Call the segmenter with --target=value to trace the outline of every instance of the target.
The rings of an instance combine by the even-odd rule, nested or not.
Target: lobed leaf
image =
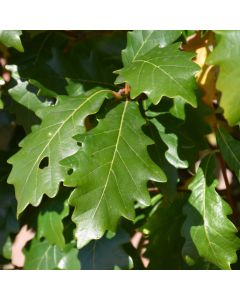
[[[47,239],[50,244],[57,245],[61,249],[63,249],[65,245],[65,239],[63,233],[64,228],[62,220],[69,214],[69,207],[67,201],[63,192],[60,195],[53,199],[49,200],[45,202],[39,213],[38,218],[37,226],[38,230],[38,234],[37,235],[39,239],[43,237]]]
[[[236,251],[240,248],[240,239],[236,236],[237,230],[233,223],[226,217],[232,213],[230,206],[219,196],[215,189],[217,184],[214,172],[216,168],[215,163],[215,157],[212,155],[207,156],[209,157],[204,158],[192,182],[189,186],[192,192],[190,197],[188,206],[184,209],[187,216],[183,229],[183,234],[186,240],[185,245],[183,250],[184,256],[190,256],[194,255],[194,246],[201,257],[214,264],[221,269],[230,269],[230,265],[237,261]]]
[[[44,194],[51,198],[57,195],[60,182],[64,180],[65,175],[64,168],[58,163],[63,159],[75,153],[79,148],[76,141],[71,137],[84,130],[84,121],[87,116],[97,112],[105,99],[109,96],[110,91],[97,88],[86,93],[76,97],[60,96],[56,105],[48,108],[44,114],[42,124],[34,131],[25,138],[20,144],[21,149],[7,161],[14,166],[8,178],[8,183],[14,184],[16,196],[18,203],[17,213],[18,215],[30,204],[38,207]],[[21,173],[19,177],[19,169]]]
[[[181,35],[181,31],[175,30],[136,30],[131,32],[128,32],[127,37],[127,44],[126,48],[122,52],[122,58],[124,66],[125,66],[131,63],[136,59],[149,51],[153,48],[158,45],[162,48],[172,43]]]
[[[23,82],[19,81],[16,86],[8,90],[9,93],[12,98],[18,103],[35,113],[38,117],[42,119],[44,116],[44,109],[50,106],[51,102],[45,101],[47,102],[43,102],[30,90],[29,85],[27,82]]]
[[[199,69],[197,65],[191,61],[193,55],[179,50],[179,43],[162,48],[156,46],[148,52],[134,60],[133,62],[120,70],[116,71],[119,75],[115,82],[118,84],[126,82],[131,86],[131,98],[135,98],[142,93],[146,94],[153,104],[157,104],[164,95],[173,98],[179,96],[194,107],[198,106],[197,104],[195,92],[196,88],[196,84],[194,76]]]
[[[47,242],[49,241],[39,241],[35,238],[31,243],[31,245],[29,249],[25,251],[26,261],[23,269],[30,270],[42,270],[65,269],[80,269],[80,263],[78,259],[78,250],[69,245],[63,251],[59,249],[56,245],[52,245]]]
[[[188,162],[185,160],[183,160],[179,157],[178,152],[178,137],[176,134],[172,133],[166,133],[166,128],[155,118],[154,117],[151,121],[154,125],[158,131],[159,134],[164,143],[167,145],[168,149],[165,153],[165,156],[169,163],[176,167],[177,168],[187,168],[188,166]]]
[[[68,173],[72,173],[64,182],[65,186],[77,187],[70,196],[69,203],[75,207],[72,219],[77,224],[76,235],[78,247],[80,248],[87,244],[91,239],[97,239],[101,238],[106,230],[115,231],[118,220],[122,216],[130,220],[134,220],[134,202],[138,201],[143,205],[150,205],[150,197],[146,185],[148,180],[152,180],[161,182],[166,180],[165,176],[162,170],[156,165],[151,160],[147,152],[147,146],[152,143],[151,139],[144,135],[141,129],[145,122],[139,111],[138,104],[134,102],[125,101],[120,103],[110,110],[104,119],[101,119],[96,127],[84,135],[78,136],[77,140],[82,143],[82,147],[74,156],[66,158],[62,163],[66,166]]]

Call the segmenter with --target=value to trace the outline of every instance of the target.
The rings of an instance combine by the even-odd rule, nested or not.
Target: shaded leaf
[[[62,221],[69,213],[69,209],[66,196],[62,191],[58,196],[53,199],[48,199],[41,208],[38,218],[38,235],[37,233],[38,238],[45,237],[50,244],[56,245],[60,248],[63,249],[65,245],[65,239],[63,233],[64,228]]]
[[[31,243],[29,250],[25,250],[26,261],[25,262],[24,269],[29,270],[42,270],[65,269],[80,269],[80,264],[78,258],[78,250],[73,248],[70,244],[62,251],[55,245],[49,244],[47,240],[43,241],[39,241],[35,238]]]
[[[195,258],[194,249],[195,247],[200,256],[210,262],[222,269],[230,269],[230,265],[236,262],[237,258],[236,252],[240,247],[240,240],[236,237],[237,230],[227,216],[232,213],[230,206],[223,200],[215,190],[217,183],[215,179],[215,157],[212,155],[207,156],[209,157],[204,158],[192,182],[189,186],[192,192],[188,204],[185,209],[187,216],[183,229],[183,234],[186,240],[182,255]]]
[[[123,244],[129,242],[129,235],[123,230],[119,230],[115,236],[111,238],[105,237],[101,238],[100,240],[92,241],[86,246],[81,250],[79,255],[81,263],[81,269],[86,270],[112,270],[116,267],[125,268],[129,268],[129,257],[123,248]]]
[[[224,159],[228,165],[230,169],[234,171],[239,181],[240,181],[240,141],[237,141],[239,140],[233,138],[227,131],[222,128],[218,128],[216,138],[217,136],[217,142],[220,149],[222,155]]]
[[[66,82],[65,78],[59,75],[55,65],[55,68],[50,65],[50,61],[54,55],[54,47],[64,47],[66,41],[58,31],[45,31],[33,37],[30,36],[29,32],[24,32],[23,40],[25,49],[24,53],[12,53],[9,63],[17,65],[20,78],[23,80],[28,80],[32,84],[38,88],[43,95],[50,97],[55,97],[60,94],[66,94],[65,90]]]
[[[3,247],[2,252],[3,257],[10,260],[12,256],[12,242],[10,237],[8,237]]]
[[[20,77],[26,79],[33,85],[39,89],[39,94],[48,97],[54,97],[61,95],[77,95],[100,85],[107,88],[114,88],[113,83],[116,77],[112,72],[121,67],[121,51],[125,44],[125,39],[126,33],[122,31],[101,31],[97,32],[83,31],[75,31],[78,38],[74,40],[62,31],[52,31],[46,31],[34,36],[29,32],[25,33],[25,38],[24,43],[26,50],[24,54],[15,53],[11,58],[11,62],[18,65]],[[74,84],[76,89],[73,94]]]
[[[16,219],[16,200],[14,195],[14,191],[12,187],[6,184],[6,180],[9,169],[6,163],[6,159],[10,155],[6,152],[2,152],[1,150],[0,155],[0,163],[1,161],[0,168],[0,256],[4,252],[5,254],[6,247],[5,247],[10,235],[15,233],[18,231],[19,227],[18,223]]]
[[[153,104],[157,104],[164,95],[172,98],[179,96],[194,107],[197,105],[195,92],[196,86],[194,75],[199,69],[199,67],[191,61],[193,55],[179,50],[179,44],[174,44],[163,48],[157,46],[142,56],[139,57],[130,64],[120,70],[116,71],[119,75],[115,82],[118,84],[126,82],[131,86],[131,98],[135,98],[142,93],[146,94]]]
[[[179,119],[184,120],[185,120],[186,116],[185,109],[185,104],[184,100],[180,97],[175,97],[173,102],[173,106],[169,111],[173,116]]]
[[[78,141],[82,143],[82,147],[74,156],[66,158],[62,163],[66,166],[68,173],[71,169],[72,173],[63,183],[67,186],[77,187],[70,196],[69,203],[75,207],[72,219],[77,224],[76,237],[78,241],[78,247],[80,248],[87,244],[91,239],[97,239],[101,238],[106,230],[115,231],[118,221],[121,216],[131,220],[134,220],[134,202],[138,201],[143,205],[150,205],[150,197],[146,185],[148,180],[159,181],[165,181],[165,176],[162,170],[152,162],[147,152],[147,146],[153,141],[143,134],[141,127],[146,123],[140,114],[137,103],[128,101],[120,103],[109,111],[105,118],[100,120],[97,126],[86,134],[78,137]]]
[[[150,262],[147,269],[183,269],[185,264],[181,253],[181,250],[184,243],[184,239],[181,235],[181,227],[184,221],[184,216],[182,212],[182,208],[186,201],[186,195],[180,194],[170,205],[166,205],[166,203],[161,203],[155,212],[149,218],[144,228],[145,230],[149,231],[147,249],[144,255],[150,259]]]
[[[31,242],[31,245],[29,249],[30,250],[25,251],[25,255],[26,259],[24,267],[24,269],[31,270],[47,270],[56,269],[61,258],[62,257],[60,249],[57,246],[49,244],[47,241],[42,241],[42,242],[35,239]]]
[[[56,105],[51,107],[45,111],[42,123],[39,127],[25,138],[20,144],[21,150],[11,157],[8,162],[14,165],[8,179],[9,183],[14,184],[16,196],[18,203],[18,215],[25,209],[28,204],[35,206],[39,205],[44,194],[51,198],[57,194],[59,183],[64,180],[65,174],[64,169],[59,163],[60,160],[75,153],[79,148],[76,141],[71,137],[84,130],[84,120],[88,115],[96,113],[99,109],[105,98],[110,94],[109,90],[104,90],[97,88],[77,97],[71,97],[65,96],[59,97]],[[21,170],[21,176],[19,176],[19,170]]]

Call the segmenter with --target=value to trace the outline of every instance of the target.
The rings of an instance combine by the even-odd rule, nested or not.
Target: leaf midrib
[[[114,151],[112,160],[111,161],[107,177],[106,182],[103,189],[102,193],[100,197],[100,199],[91,217],[92,220],[94,218],[99,207],[101,203],[105,193],[106,188],[107,188],[111,172],[113,171],[113,166],[117,152],[118,152],[118,147],[122,131],[123,124],[126,111],[127,107],[129,101],[126,101],[124,107],[123,112],[122,114],[120,123],[119,128],[117,139]]]
[[[75,109],[62,123],[60,123],[61,125],[52,136],[41,152],[38,156],[29,173],[25,181],[25,183],[23,186],[22,190],[21,190],[19,198],[21,198],[24,190],[27,185],[28,180],[32,173],[32,172],[36,165],[39,161],[39,159],[44,152],[51,143],[55,136],[59,133],[62,128],[69,120],[69,119],[73,117],[75,113],[77,113],[87,102],[91,101],[92,98],[98,94],[103,92],[107,92],[110,90],[101,90],[96,92],[90,96]],[[23,207],[23,209],[21,211],[25,209]],[[35,188],[37,186],[36,184]],[[19,211],[18,213],[20,213]],[[36,191],[36,188],[35,189]]]
[[[208,228],[209,226],[205,224],[206,216],[206,198],[207,200],[206,193],[207,193],[206,188],[206,178],[205,178],[208,171],[208,167],[210,163],[211,157],[210,155],[209,157],[206,166],[206,170],[205,175],[203,171],[203,178],[204,184],[203,182],[204,192],[203,211],[203,226],[205,235],[208,243],[213,255],[214,256],[216,261],[217,261],[219,265],[223,265],[222,264],[219,260],[217,255],[216,255],[215,251],[211,245],[215,243],[212,243],[210,238],[209,235]]]
[[[142,49],[143,47],[149,39],[153,32],[152,30],[143,42],[137,51],[135,55],[132,60],[133,63]]]
[[[141,59],[142,60],[137,59],[139,60],[135,60],[135,62],[142,62],[143,64],[146,63],[152,65],[153,67],[158,69],[173,81],[188,95],[188,90],[183,86],[176,80],[171,75],[158,65],[155,64],[148,61]]]

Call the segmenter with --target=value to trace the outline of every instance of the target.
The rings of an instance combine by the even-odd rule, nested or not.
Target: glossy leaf
[[[75,153],[79,148],[76,141],[71,137],[84,130],[84,120],[88,115],[96,113],[99,109],[105,98],[109,96],[109,91],[97,88],[77,97],[71,97],[63,96],[58,98],[58,103],[48,109],[44,115],[42,123],[39,127],[25,138],[20,144],[21,150],[14,155],[9,160],[13,167],[8,179],[9,183],[14,184],[18,206],[18,215],[30,204],[38,207],[44,194],[51,198],[57,194],[60,182],[64,180],[65,174],[63,167],[59,163],[60,160]],[[21,176],[19,176],[19,170],[21,170]]]
[[[71,245],[67,245],[64,251],[64,253],[58,264],[58,268],[64,270],[78,270],[82,267],[81,266],[79,259],[79,250]]]
[[[86,134],[78,137],[78,141],[82,144],[82,148],[74,156],[67,158],[62,163],[66,166],[68,171],[73,173],[63,183],[68,186],[77,187],[70,196],[69,203],[75,207],[73,215],[73,221],[77,224],[76,236],[79,248],[83,247],[92,239],[97,239],[101,238],[106,230],[115,231],[118,221],[121,216],[131,220],[134,220],[134,202],[138,201],[143,205],[150,205],[150,198],[146,185],[148,180],[159,181],[161,182],[166,180],[165,176],[162,170],[152,162],[147,152],[147,145],[152,143],[151,139],[144,135],[141,129],[145,122],[140,113],[137,103],[127,101],[120,103],[109,111],[104,119],[100,119],[97,126]]]
[[[13,100],[9,109],[11,113],[14,113],[16,117],[16,123],[24,127],[26,133],[30,133],[32,126],[40,123],[40,119],[42,119],[44,114],[44,109],[49,107],[52,103],[49,101],[41,101],[33,91],[31,91],[32,87],[26,82],[18,81],[17,85],[10,89],[8,91]]]
[[[117,85],[126,81],[131,86],[131,98],[135,98],[142,93],[146,94],[153,104],[157,104],[164,95],[172,98],[179,96],[194,107],[197,105],[195,92],[196,88],[196,85],[194,76],[198,70],[198,66],[191,61],[193,55],[179,50],[179,44],[174,44],[163,48],[156,46],[148,52],[134,60],[133,62],[117,72],[119,76],[116,81]]]
[[[24,267],[24,269],[31,270],[47,270],[56,269],[62,257],[60,249],[57,246],[49,244],[46,240],[42,242],[34,239],[31,243],[30,249],[25,252],[26,259]]]
[[[207,61],[210,64],[218,65],[220,69],[219,75],[217,81],[217,88],[221,93],[220,104],[224,111],[224,115],[227,120],[231,126],[236,125],[240,122],[240,100],[239,96],[240,90],[240,64],[239,60],[240,52],[240,31],[217,31],[216,33],[218,38],[217,41],[217,45],[214,50],[209,57]]]
[[[232,213],[230,206],[223,200],[215,190],[217,183],[215,179],[215,159],[213,155],[208,155],[202,162],[192,182],[189,186],[192,192],[189,199],[189,203],[185,210],[187,217],[183,229],[183,234],[186,240],[183,252],[184,256],[192,257],[194,252],[193,248],[195,247],[200,256],[222,269],[230,269],[230,265],[235,262],[237,259],[236,251],[240,248],[240,239],[236,236],[237,230],[227,216]]]
[[[128,32],[127,39],[127,47],[122,52],[122,58],[124,66],[125,66],[131,63],[139,57],[143,55],[149,51],[153,48],[158,45],[162,48],[172,43],[181,35],[181,31],[174,30],[168,31],[170,30],[136,30],[132,32]]]
[[[240,181],[240,141],[237,141],[239,140],[233,138],[227,131],[222,128],[218,128],[217,135],[217,142],[220,149],[222,155],[224,159],[228,165],[230,169],[234,171],[239,181]]]
[[[188,162],[180,159],[177,151],[178,145],[178,136],[172,133],[166,133],[165,130],[164,126],[156,119],[152,119],[151,121],[157,129],[161,138],[162,138],[163,142],[167,145],[168,149],[165,153],[165,156],[169,163],[170,163],[177,168],[187,168],[188,166]]]
[[[0,30],[0,42],[4,44],[5,46],[9,47],[13,47],[19,51],[22,52],[24,51],[21,41],[20,37],[22,33],[22,31],[20,30]]]
[[[38,238],[45,237],[50,244],[56,245],[60,248],[63,249],[65,245],[65,239],[63,233],[64,228],[62,220],[68,215],[69,211],[69,207],[67,201],[66,195],[62,192],[61,194],[54,199],[47,199],[44,204],[41,208],[38,218]]]
[[[26,261],[23,269],[30,270],[42,270],[65,269],[80,269],[80,263],[78,259],[78,251],[70,246],[66,247],[65,251],[61,251],[56,245],[52,245],[46,241],[39,241],[35,239],[31,242],[31,245],[29,249],[25,251]]]
[[[14,100],[23,106],[32,111],[40,118],[42,119],[44,115],[43,111],[46,107],[50,106],[51,102],[49,101],[43,102],[37,97],[35,93],[31,92],[29,85],[27,82],[23,82],[19,81],[17,85],[9,90],[9,93]]]

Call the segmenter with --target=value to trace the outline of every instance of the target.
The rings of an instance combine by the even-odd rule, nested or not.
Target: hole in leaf
[[[42,159],[39,165],[40,170],[41,169],[45,169],[44,168],[48,167],[49,163],[49,159],[50,158],[46,157]]]
[[[82,143],[81,142],[77,142],[77,144],[80,148],[82,145]]]
[[[67,174],[70,175],[73,173],[73,169],[72,168],[68,170]]]

